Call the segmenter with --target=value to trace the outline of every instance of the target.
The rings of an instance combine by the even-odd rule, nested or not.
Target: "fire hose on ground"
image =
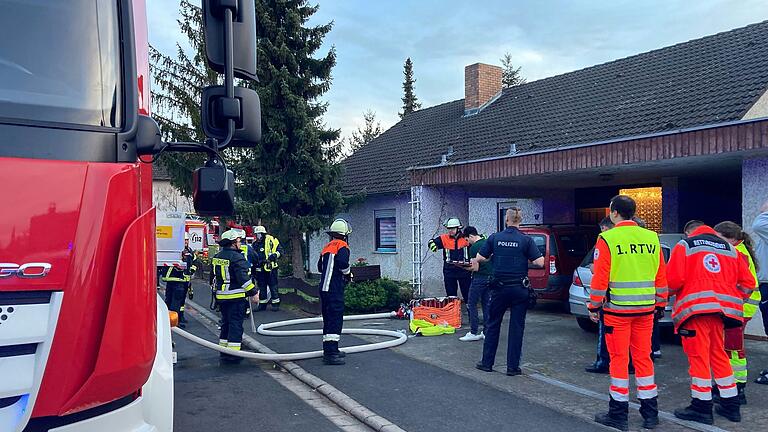
[[[323,357],[323,350],[280,354],[263,353],[244,351],[236,351],[201,338],[177,327],[173,327],[173,332],[190,341],[225,354],[246,358],[269,361],[290,361]],[[395,347],[404,344],[408,338],[404,332],[389,330],[353,328],[344,328],[341,334],[392,337],[393,340],[350,346],[339,349],[348,354],[371,351]],[[261,324],[256,331],[259,335],[279,337],[292,336],[307,336],[322,335],[322,329],[282,330],[273,330],[282,327],[322,322],[322,317],[313,317],[287,320]],[[344,321],[353,321],[390,318],[399,318],[398,312],[344,316]]]

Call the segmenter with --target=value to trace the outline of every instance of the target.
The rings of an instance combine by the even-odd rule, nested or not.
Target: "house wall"
[[[763,117],[768,117],[768,92],[764,92],[760,97],[748,111],[743,118],[745,120],[749,119],[753,119]]]
[[[194,210],[191,198],[182,196],[176,188],[171,185],[170,181],[166,180],[153,180],[153,204],[157,209],[157,211],[175,211],[189,213],[194,213]]]
[[[488,235],[497,231],[498,205],[501,203],[507,203],[514,202],[522,211],[524,224],[533,224],[542,222],[543,204],[543,199],[517,198],[476,198],[470,197],[468,201],[468,206],[469,216],[467,224],[476,227],[479,233]]]
[[[745,159],[742,164],[742,212],[743,224],[746,230],[751,233],[751,226],[754,220],[759,213],[760,206],[768,200],[768,157]],[[759,310],[756,315],[748,324],[746,328],[746,333],[756,335],[765,335]]]
[[[351,257],[353,261],[359,258],[365,258],[368,264],[381,266],[382,276],[397,280],[410,281],[412,272],[410,240],[411,242],[411,233],[409,225],[411,216],[411,211],[409,202],[410,196],[406,194],[388,195],[370,197],[363,202],[353,206],[345,213],[337,216],[344,218],[351,224],[352,232],[349,238]],[[374,210],[396,209],[397,237],[397,252],[375,252],[375,241]],[[328,240],[328,236],[322,233],[311,236],[310,245],[310,272],[317,272],[316,263],[320,252]]]

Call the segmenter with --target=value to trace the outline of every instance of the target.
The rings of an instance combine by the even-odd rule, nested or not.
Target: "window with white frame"
[[[396,209],[386,209],[384,210],[374,210],[375,236],[375,247],[377,252],[397,252],[397,237],[396,214]]]

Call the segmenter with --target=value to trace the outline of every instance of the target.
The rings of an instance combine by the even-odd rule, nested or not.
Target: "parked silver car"
[[[581,328],[587,331],[596,331],[597,325],[590,320],[586,304],[589,299],[589,292],[591,280],[593,275],[590,267],[592,263],[593,250],[583,260],[574,272],[572,283],[569,290],[569,297],[570,313],[575,316],[578,324]],[[675,244],[683,238],[683,234],[661,234],[659,235],[665,262],[669,259],[671,251]],[[671,308],[672,302],[670,301],[667,307],[665,317],[658,322],[665,326],[671,326]]]

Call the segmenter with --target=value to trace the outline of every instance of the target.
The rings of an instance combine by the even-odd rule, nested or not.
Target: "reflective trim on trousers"
[[[612,398],[617,401],[620,402],[625,402],[629,400],[629,396],[628,392],[626,393],[619,392],[612,389],[609,392]]]
[[[720,378],[715,378],[715,382],[718,386],[719,387],[729,387],[735,385],[735,380],[732,374],[731,376]]]
[[[338,342],[340,339],[340,335],[336,334],[324,334],[322,339],[324,343],[325,342]]]
[[[691,390],[691,394],[693,398],[707,401],[712,400],[712,395],[711,391],[699,391],[692,388]]]
[[[692,385],[697,386],[704,387],[708,388],[711,387],[711,378],[707,378],[705,379],[703,378],[691,377],[691,381]]]
[[[612,377],[611,378],[611,386],[613,386],[621,388],[628,388],[629,386],[629,379],[616,378]]]
[[[735,384],[733,386],[729,387],[722,387],[718,386],[720,396],[723,398],[727,398],[734,397],[738,395],[738,390]]]
[[[226,347],[228,342],[226,339],[219,339],[219,346]]]
[[[658,396],[658,391],[655,385],[654,385],[652,389],[638,389],[637,394],[638,399],[649,399],[654,398]]]
[[[642,377],[635,377],[635,382],[638,387],[643,386],[648,386],[655,385],[655,378],[652,374],[652,376]]]
[[[227,348],[237,351],[240,351],[241,349],[241,343],[228,343],[227,346]]]

